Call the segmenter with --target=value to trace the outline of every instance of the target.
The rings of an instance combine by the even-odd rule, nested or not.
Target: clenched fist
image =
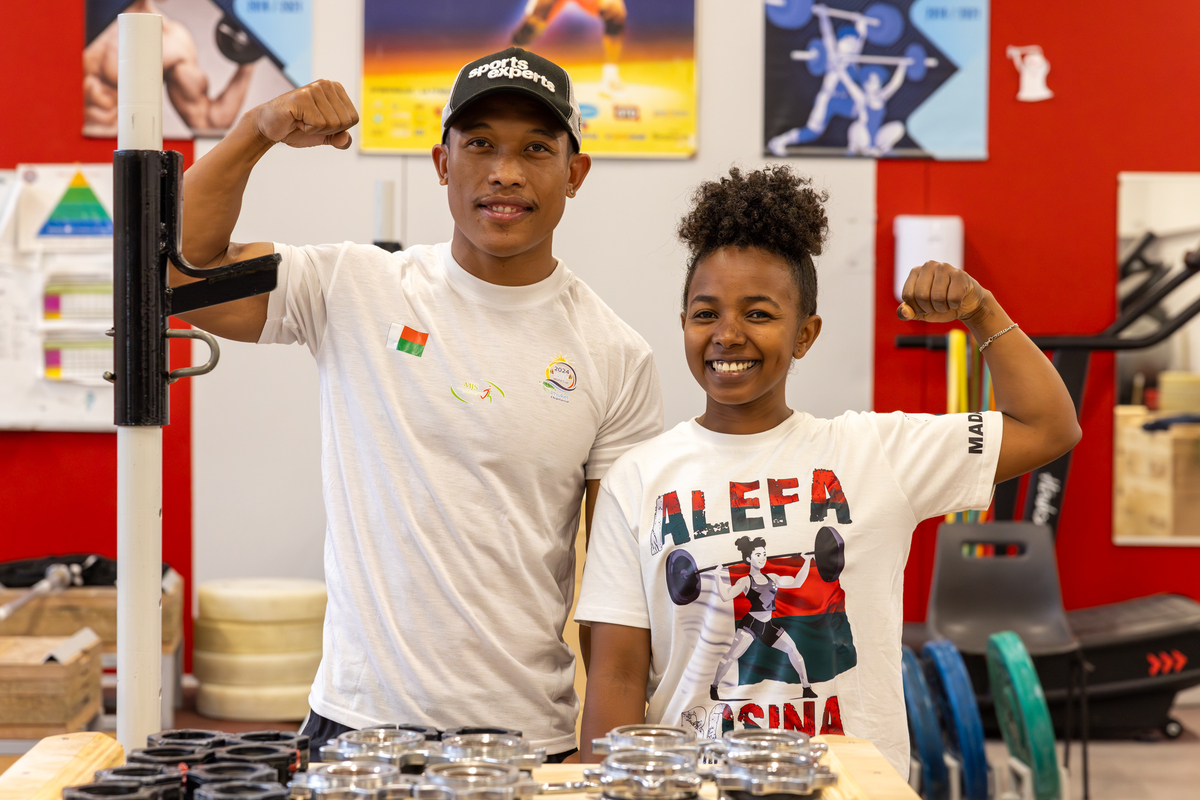
[[[348,130],[359,122],[358,113],[343,87],[337,82],[321,79],[280,96],[254,109],[256,130],[260,136],[272,142],[282,142],[293,147],[309,147],[327,144],[345,150],[352,144],[352,138]]]
[[[897,309],[897,316],[903,320],[942,323],[958,319],[969,320],[984,310],[989,294],[978,282],[963,271],[946,263],[930,261],[919,267],[912,269],[904,285],[902,293],[902,303]]]

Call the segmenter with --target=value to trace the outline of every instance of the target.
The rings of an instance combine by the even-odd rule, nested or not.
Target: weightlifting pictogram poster
[[[989,0],[766,0],[764,148],[769,156],[797,156],[931,157],[942,160],[986,160]]]

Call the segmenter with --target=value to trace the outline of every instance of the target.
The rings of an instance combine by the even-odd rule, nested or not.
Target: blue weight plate
[[[867,38],[871,43],[881,46],[890,46],[898,40],[904,31],[905,25],[905,16],[894,6],[883,3],[874,3],[865,10],[865,16],[877,22],[867,27]]]
[[[920,763],[922,796],[927,800],[948,800],[950,793],[948,770],[945,763],[942,736],[938,724],[937,713],[919,662],[914,652],[905,646],[902,651],[902,667],[903,689],[912,745]]]
[[[809,23],[812,17],[813,0],[767,0],[765,5],[766,15],[769,21],[777,27],[789,30],[796,30],[803,27]]]
[[[926,644],[922,651],[928,685],[940,711],[948,749],[962,762],[962,795],[965,800],[988,800],[988,770],[981,719],[974,691],[964,662],[957,648],[949,640],[937,640]]]
[[[1040,681],[1031,658],[1020,637],[1011,630],[990,635],[987,648],[987,662],[990,687],[1000,728],[1010,754],[1030,767],[1033,777],[1033,792],[1037,800],[1053,800],[1060,796],[1060,784],[1054,731]]]

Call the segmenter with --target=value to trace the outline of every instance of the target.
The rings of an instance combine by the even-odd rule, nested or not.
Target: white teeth
[[[712,361],[713,370],[720,373],[731,373],[744,371],[749,369],[757,362],[751,361],[739,361],[735,362],[717,361]]]
[[[512,206],[497,206],[495,205],[490,208],[497,213],[515,213],[524,209],[520,207]]]

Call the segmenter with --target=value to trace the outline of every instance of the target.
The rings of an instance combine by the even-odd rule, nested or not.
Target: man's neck
[[[451,244],[451,253],[457,263],[467,272],[485,282],[505,286],[521,286],[534,284],[546,279],[553,273],[557,263],[552,253],[552,234],[529,250],[515,255],[504,257],[495,256],[478,249],[456,226]]]

